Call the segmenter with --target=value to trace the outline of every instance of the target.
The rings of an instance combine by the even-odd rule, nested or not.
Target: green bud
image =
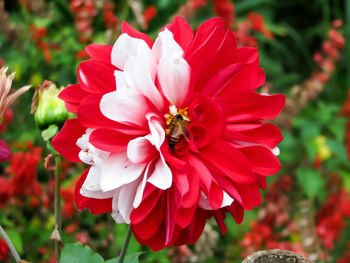
[[[35,123],[39,129],[44,130],[48,129],[51,125],[62,126],[65,120],[73,117],[72,114],[67,111],[64,104],[64,101],[58,98],[59,93],[61,92],[64,87],[59,88],[58,89],[54,83],[45,80],[43,84],[37,87],[36,91],[33,98],[32,111],[35,115]]]

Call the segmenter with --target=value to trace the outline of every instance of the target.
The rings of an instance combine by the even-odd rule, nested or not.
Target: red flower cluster
[[[115,4],[112,2],[105,2],[103,5],[103,20],[106,26],[106,28],[110,29],[115,30],[117,26],[119,23],[118,17],[114,14]]]
[[[74,190],[76,182],[73,182],[73,183],[66,187],[62,187],[61,190],[61,194],[63,201],[64,199],[64,204],[62,208],[62,213],[63,217],[67,219],[71,219],[76,212],[77,211],[74,204]]]
[[[213,0],[214,2],[214,10],[216,14],[224,20],[226,28],[230,28],[233,26],[234,20],[234,4],[229,0]]]
[[[232,1],[228,0],[212,0],[213,4],[214,4],[213,8],[215,13],[224,20],[226,29],[227,28],[231,28],[233,25],[235,16],[234,11],[234,5]],[[199,9],[207,4],[208,0],[191,0],[191,7],[195,9]]]
[[[334,247],[334,241],[340,237],[341,231],[345,228],[345,224],[344,217],[350,218],[350,197],[345,189],[340,189],[340,191],[338,192],[331,193],[326,201],[323,205],[317,216],[317,233],[325,247],[329,250],[332,250]]]
[[[292,251],[296,253],[303,254],[303,248],[300,244],[289,241],[288,238],[291,234],[296,232],[296,226],[294,221],[289,218],[288,209],[290,206],[289,197],[285,194],[291,190],[292,179],[289,175],[284,175],[275,182],[271,184],[269,189],[265,197],[265,206],[261,208],[258,217],[259,217],[257,222],[253,222],[251,231],[246,234],[240,244],[244,249],[241,257],[245,257],[254,252],[260,250],[267,248],[268,249],[279,249]]]
[[[8,245],[7,244],[4,239],[0,239],[0,262],[10,262],[10,258]]]
[[[342,112],[342,113],[347,119],[345,130],[345,139],[347,154],[349,160],[350,158],[350,92],[349,90],[347,99],[343,107]]]
[[[251,35],[252,31],[255,31],[263,33],[267,38],[273,38],[274,36],[270,30],[266,27],[264,23],[264,19],[262,15],[252,12],[251,11],[248,15],[248,19],[244,21],[238,22],[237,27],[235,33],[237,37],[237,45],[240,46],[246,46],[257,47],[258,45],[257,41],[255,37]]]
[[[11,177],[7,178],[3,176],[0,177],[0,206],[5,207],[8,200],[14,197],[26,198],[31,197],[41,197],[43,192],[40,184],[37,180],[37,171],[38,163],[40,162],[42,149],[41,147],[34,147],[31,142],[27,142],[27,152],[18,152],[14,153],[10,161],[10,166],[6,169],[5,173]],[[36,201],[33,198],[34,206]],[[18,202],[22,202],[19,198]]]
[[[328,39],[322,45],[322,52],[316,52],[314,55],[314,59],[320,69],[315,71],[314,75],[323,83],[326,83],[335,69],[335,64],[340,58],[339,50],[343,49],[345,45],[345,39],[342,33],[339,29],[342,24],[342,20],[336,20],[332,23],[332,27],[328,33]]]
[[[273,38],[274,36],[270,30],[265,26],[264,22],[264,18],[262,15],[252,12],[251,11],[248,15],[248,20],[250,23],[251,29],[262,33],[268,38]]]
[[[53,62],[52,61],[52,59],[50,51],[51,49],[56,50],[60,49],[57,43],[50,43],[44,39],[47,34],[47,29],[45,28],[39,28],[34,25],[34,24],[30,26],[29,31],[31,34],[31,40],[35,41],[36,46],[43,51],[43,53],[45,60],[49,63]]]
[[[150,21],[156,17],[157,15],[157,10],[155,6],[147,6],[144,11],[143,14],[144,22],[146,26],[147,28],[148,26]]]
[[[93,32],[92,25],[93,17],[97,15],[97,11],[92,0],[70,0],[70,5],[69,5],[72,12],[75,16],[75,24],[76,28],[79,33],[79,40],[81,43],[85,43],[89,41],[91,38]]]
[[[79,50],[76,54],[75,58],[76,57],[78,59],[87,59],[89,56],[85,50]]]

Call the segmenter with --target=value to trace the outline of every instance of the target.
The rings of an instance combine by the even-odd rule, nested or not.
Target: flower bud
[[[42,130],[46,129],[53,124],[59,126],[63,125],[64,121],[69,118],[73,117],[65,108],[64,102],[58,98],[58,94],[62,91],[63,87],[57,88],[55,84],[49,81],[45,80],[43,84],[37,87],[36,91],[33,98],[32,109],[32,113],[35,113],[35,122],[38,127]]]

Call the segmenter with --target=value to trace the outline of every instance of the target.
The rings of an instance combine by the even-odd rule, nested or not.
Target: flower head
[[[63,87],[57,88],[55,84],[49,81],[45,80],[42,85],[38,86],[33,97],[32,106],[32,112],[34,113],[36,125],[41,129],[45,129],[52,124],[58,125],[62,125],[66,119],[72,117],[72,114],[68,112],[65,108],[64,102],[58,98],[58,94],[62,91]]]
[[[203,23],[194,35],[190,26],[178,16],[175,21],[163,28],[154,43],[149,36],[137,31],[124,22],[121,35],[113,46],[89,45],[86,49],[92,59],[80,63],[78,70],[78,83],[63,90],[59,96],[65,101],[68,110],[78,115],[76,119],[67,120],[61,131],[53,140],[53,147],[70,161],[83,162],[91,166],[80,178],[75,191],[75,200],[79,209],[88,208],[92,214],[111,212],[116,222],[130,223],[137,240],[155,250],[174,244],[194,243],[202,232],[207,218],[214,216],[223,233],[227,231],[224,221],[226,212],[230,212],[238,223],[242,221],[244,210],[250,210],[261,203],[259,188],[266,188],[266,176],[276,173],[280,168],[277,145],[282,139],[280,129],[264,121],[275,118],[284,106],[284,95],[262,95],[255,91],[266,82],[264,72],[259,66],[258,51],[253,48],[236,48],[236,41],[232,31],[226,30],[222,18],[213,18]]]

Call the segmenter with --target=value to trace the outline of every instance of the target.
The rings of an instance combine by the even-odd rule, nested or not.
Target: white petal
[[[89,139],[90,135],[94,129],[89,129],[91,128],[87,129],[86,129],[85,133],[79,138],[78,139],[76,143],[77,146],[83,150],[87,150],[89,148],[88,143],[89,143]]]
[[[155,151],[155,148],[150,141],[150,135],[148,135],[144,137],[139,137],[130,141],[128,144],[127,149],[127,155],[130,161],[134,163],[143,163],[147,160],[149,159],[150,155],[153,155]]]
[[[124,77],[124,73],[122,71],[116,70],[115,70],[114,74],[116,81],[116,87],[117,91],[121,91],[130,88],[127,85],[127,84]]]
[[[276,156],[279,156],[280,155],[280,151],[278,147],[277,146],[275,147],[272,149],[271,148],[272,153]]]
[[[154,114],[147,114],[146,117],[148,121],[149,128],[151,132],[151,136],[150,140],[153,145],[159,150],[165,139],[165,131],[162,125],[162,122],[158,116]]]
[[[120,36],[115,43],[112,49],[111,56],[111,63],[120,69],[123,70],[125,65],[125,62],[132,56],[142,57],[146,59],[150,59],[151,55],[151,51],[149,47],[146,43],[146,42],[141,39],[130,37],[128,34],[124,33],[120,35]]]
[[[133,209],[133,203],[140,180],[131,183],[123,186],[119,189],[115,191],[112,202],[112,216],[117,223],[130,223],[130,214]]]
[[[127,153],[123,153],[113,154],[105,161],[102,167],[101,174],[101,180],[100,182],[102,191],[109,191],[130,183],[138,179],[142,174],[146,164],[137,164],[131,163],[126,154]]]
[[[100,184],[101,166],[92,165],[84,182],[80,190],[80,194],[86,197],[88,197],[98,199],[103,199],[110,198],[114,195],[114,191],[113,190],[111,191],[103,192],[100,186]]]
[[[100,103],[100,108],[103,115],[112,120],[123,123],[130,123],[138,125],[142,127],[146,123],[145,114],[148,110],[148,106],[145,101],[143,96],[131,89],[122,89],[124,90],[119,90],[108,93],[103,96]]]
[[[112,211],[111,215],[114,220],[119,224],[122,223],[126,223],[126,222],[119,212],[118,207],[118,202],[120,189],[116,189],[112,201]]]
[[[183,57],[183,51],[182,49],[173,38],[173,34],[167,29],[166,29],[160,33],[152,49],[152,53],[159,58],[157,74],[163,93],[170,103],[179,107],[183,106],[183,104],[188,95],[189,88],[190,74],[190,67],[187,62]]]
[[[164,190],[169,189],[172,184],[172,173],[170,169],[166,163],[162,155],[163,154],[160,154],[160,158],[156,161],[154,170],[152,174],[148,179],[147,181],[149,182],[158,188]]]
[[[133,207],[136,208],[139,206],[142,200],[143,194],[145,187],[147,179],[149,172],[149,165],[148,165],[145,170],[144,175],[142,180],[139,184],[136,192],[134,201],[133,203]]]
[[[160,110],[163,106],[164,102],[162,96],[157,88],[154,83],[154,79],[151,73],[156,71],[156,65],[148,60],[146,59],[141,59],[135,56],[131,56],[125,63],[124,75],[126,82],[129,87],[138,91],[146,97]]]
[[[226,206],[230,206],[233,203],[234,199],[229,196],[224,190],[223,192],[223,200],[221,206],[221,208]]]
[[[209,203],[208,200],[207,196],[202,192],[201,193],[198,205],[199,207],[205,210],[212,210],[212,208]]]

